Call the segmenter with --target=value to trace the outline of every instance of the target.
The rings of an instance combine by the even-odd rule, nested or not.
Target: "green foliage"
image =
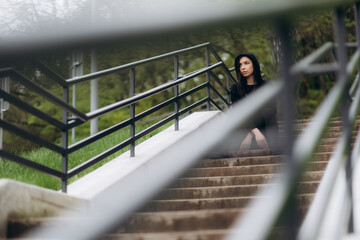
[[[306,56],[316,49],[320,47],[327,42],[337,42],[333,35],[334,29],[333,11],[323,11],[323,12],[305,15],[297,18],[294,24],[293,33],[294,59],[296,61]],[[298,118],[308,118],[312,116],[318,107],[320,103],[335,84],[336,78],[335,74],[326,74],[328,75],[310,76],[299,81],[297,89],[298,111]],[[347,41],[351,42],[355,41],[355,29],[354,10],[351,6],[346,9],[346,16],[345,20],[346,28],[346,35]],[[328,55],[319,61],[322,63],[332,63],[336,58],[333,52]],[[348,58],[350,58],[354,51],[348,51]]]
[[[309,118],[313,115],[314,111],[315,108],[316,110],[319,106],[319,103],[323,100],[324,96],[323,91],[319,89],[309,89],[307,93],[307,94],[306,98],[300,98],[298,102],[298,110],[301,114],[301,118]]]
[[[279,60],[281,56],[279,41],[275,35],[275,30],[265,23],[254,22],[230,28],[219,26],[185,34],[174,34],[158,39],[143,39],[126,44],[119,44],[115,43],[97,47],[98,70],[106,69],[188,47],[206,42],[210,42],[227,66],[231,68],[234,64],[234,58],[242,52],[254,52],[259,59],[262,71],[268,80],[275,79],[281,66]],[[328,11],[323,11],[294,18],[291,34],[292,38],[294,63],[329,41],[334,41],[333,30],[333,13]],[[300,80],[296,90],[298,118],[307,118],[311,116],[334,84],[336,76],[330,74],[321,76],[310,76]],[[174,58],[168,58],[160,61],[135,67],[135,93],[139,94],[174,79]],[[104,107],[130,97],[130,70],[123,70],[98,79],[99,107]],[[58,142],[61,137],[61,132],[48,124],[12,105],[10,110],[5,113],[5,120],[23,129],[52,142]],[[60,99],[62,99],[63,89],[33,65],[31,60],[19,63],[9,63],[5,66],[11,66],[28,78]],[[44,98],[30,91],[16,81],[11,81],[11,93],[29,104],[61,121],[63,112]],[[185,75],[206,66],[206,57],[204,48],[184,54],[179,54],[179,75]],[[66,79],[70,77],[69,68],[71,60],[69,52],[55,52],[38,57],[47,65]],[[11,152],[28,152],[39,147],[5,131],[4,149]],[[129,106],[99,117],[99,129],[102,130],[128,119],[130,115]],[[90,112],[90,82],[76,84],[76,108],[85,113]],[[173,88],[136,103],[136,115],[165,100],[174,97]],[[347,41],[355,41],[355,31],[354,12],[352,8],[346,8]],[[206,89],[180,100],[180,108],[184,107],[206,97]],[[179,86],[181,94],[199,84],[207,80],[203,74]],[[89,135],[90,123],[86,123],[76,128],[77,139],[82,139]],[[84,49],[84,74],[90,73],[90,49]],[[160,110],[148,117],[150,119],[165,115],[173,111],[174,105]],[[52,164],[59,161],[59,156],[44,155],[44,164]],[[319,62],[330,62],[334,61],[335,56],[331,54]],[[224,80],[225,76],[223,72],[216,70],[215,74]],[[213,80],[212,84],[217,87],[218,91],[226,95]],[[98,146],[84,150],[92,153]],[[210,61],[213,65],[217,60],[211,55]],[[69,103],[71,103],[73,87],[71,86]],[[349,50],[349,56],[354,53]]]
[[[8,178],[32,184],[51,189],[58,190],[61,188],[61,181],[57,178],[4,159],[0,159],[0,178]],[[120,143],[129,138],[129,129],[123,129],[93,143],[69,155],[69,169],[71,169],[91,158]],[[39,148],[25,151],[20,155],[22,157],[56,170],[61,171],[61,155],[58,154],[45,148]],[[128,150],[128,146],[89,168],[85,171],[75,176],[69,180],[69,184],[74,181],[97,168]],[[172,123],[168,123],[137,141],[138,144],[170,126]],[[155,122],[149,122],[147,123],[136,126],[136,132],[139,132],[147,128]]]

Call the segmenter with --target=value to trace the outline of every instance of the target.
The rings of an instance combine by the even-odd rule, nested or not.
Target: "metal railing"
[[[341,117],[343,126],[342,135],[331,158],[330,162],[310,210],[297,236],[296,225],[290,220],[288,227],[290,233],[288,239],[317,239],[319,226],[324,220],[323,216],[327,209],[329,196],[334,184],[334,180],[341,168],[346,168],[347,176],[347,195],[341,196],[349,209],[352,209],[352,181],[351,173],[359,151],[359,142],[358,138],[351,156],[350,151],[350,133],[359,110],[360,96],[360,90],[355,80],[354,88],[350,86],[350,73],[357,70],[360,53],[359,1],[331,1],[297,1],[292,6],[289,0],[282,8],[277,4],[284,1],[275,1],[275,7],[266,9],[265,14],[262,9],[249,11],[239,17],[240,21],[246,19],[249,15],[273,20],[278,28],[278,35],[282,43],[284,62],[281,78],[259,89],[257,93],[248,97],[231,108],[224,117],[215,119],[203,128],[195,132],[191,136],[175,146],[184,150],[181,157],[173,148],[158,154],[157,165],[153,167],[163,173],[151,179],[145,189],[139,186],[147,180],[137,181],[107,195],[102,197],[98,202],[94,202],[90,217],[98,217],[85,224],[76,222],[67,227],[67,231],[60,231],[55,227],[43,228],[33,234],[38,237],[47,236],[57,236],[61,238],[92,239],[100,235],[113,227],[114,222],[119,222],[162,188],[167,183],[197,161],[207,151],[225,139],[236,129],[247,124],[248,120],[259,112],[264,106],[277,99],[281,100],[284,115],[283,120],[285,127],[285,139],[287,144],[283,145],[286,163],[281,176],[271,181],[270,187],[261,190],[250,204],[249,210],[237,221],[233,228],[234,232],[228,235],[228,239],[266,239],[279,217],[284,213],[299,179],[307,165],[311,161],[337,106],[341,105]],[[291,50],[288,33],[289,27],[288,23],[292,21],[289,13],[296,13],[305,9],[315,10],[320,9],[334,9],[336,18],[336,43],[327,43],[294,65],[291,61]],[[293,120],[294,99],[290,94],[300,77],[309,74],[325,74],[328,73],[337,73],[337,82],[319,108],[312,120],[301,135],[295,140],[293,133]],[[355,4],[356,12],[356,18],[357,42],[346,44],[345,39],[344,8],[345,4]],[[343,211],[342,216],[333,216],[337,221],[346,220],[338,223],[336,231],[343,229],[343,224],[348,224],[348,234],[353,231],[351,211]],[[331,63],[320,64],[316,62],[332,51],[336,52],[337,60]],[[346,53],[347,47],[356,48],[356,52],[348,63]],[[82,121],[80,117],[72,122],[73,126]],[[351,105],[349,95],[349,90],[353,97]],[[338,239],[339,235],[334,233],[333,238]],[[129,191],[138,187],[140,191]],[[121,205],[116,201],[121,198]],[[171,157],[173,161],[167,161]],[[252,109],[248,107],[251,103]]]
[[[236,81],[209,42],[196,46],[168,53],[154,57],[119,66],[89,74],[65,80],[42,63],[36,60],[36,66],[53,80],[63,87],[63,99],[58,98],[29,79],[10,68],[0,69],[0,77],[7,76],[42,96],[49,101],[62,108],[63,112],[62,122],[58,120],[4,91],[0,90],[0,97],[23,110],[47,122],[62,131],[62,146],[58,146],[3,120],[0,120],[0,127],[10,132],[40,145],[62,155],[62,172],[56,170],[2,150],[0,150],[0,156],[7,159],[59,178],[62,182],[62,191],[66,192],[68,179],[71,178],[111,155],[130,145],[130,153],[131,157],[135,156],[135,142],[139,139],[159,128],[169,122],[175,119],[175,130],[179,129],[179,117],[195,108],[206,104],[209,111],[212,104],[216,109],[223,110],[211,96],[215,95],[217,100],[222,102],[229,107],[228,92],[229,81],[236,82]],[[87,113],[83,113],[69,104],[69,88],[76,84],[118,72],[125,70],[130,70],[130,97]],[[174,74],[175,78],[163,84],[141,93],[135,94],[135,75],[136,67],[146,64],[155,62],[167,58],[174,58]],[[128,119],[68,146],[68,131],[95,118],[105,115],[111,111],[130,106],[130,115]],[[92,143],[130,125],[130,137],[124,141],[71,169],[68,169],[68,155],[87,146]],[[207,66],[179,77],[179,55],[200,49],[205,49]],[[168,99],[153,107],[135,115],[135,103],[161,92],[174,88],[174,97]],[[135,126],[138,121],[174,103],[174,112],[141,132],[135,134]],[[180,109],[178,105],[179,100],[205,89],[206,89],[206,97]],[[179,85],[204,74],[206,75],[206,82],[199,84],[183,93],[179,93]],[[225,74],[227,83],[223,83],[213,71],[220,68]],[[222,96],[213,83],[217,84],[226,94]],[[210,53],[216,59],[216,63],[210,63]],[[70,117],[71,113],[75,117]]]
[[[234,232],[229,235],[227,239],[264,239],[270,234],[280,215],[284,213],[286,204],[294,204],[291,199],[304,171],[312,159],[326,131],[332,116],[339,105],[341,108],[342,134],[332,155],[314,200],[304,222],[297,235],[296,225],[292,222],[296,215],[290,216],[287,237],[291,239],[318,239],[319,233],[324,220],[325,213],[329,207],[330,197],[335,185],[338,174],[345,169],[346,173],[346,193],[342,196],[336,196],[344,199],[344,210],[337,216],[330,216],[337,220],[336,228],[324,230],[337,233],[328,235],[329,239],[340,239],[343,233],[342,229],[347,229],[346,233],[353,233],[354,227],[352,207],[353,207],[352,194],[352,172],[358,156],[350,154],[351,132],[354,127],[359,112],[360,92],[358,85],[358,74],[352,86],[349,77],[354,71],[359,71],[358,63],[360,59],[359,36],[360,24],[357,20],[357,43],[353,44],[345,42],[345,11],[341,7],[335,9],[335,20],[336,44],[327,43],[296,64],[292,68],[288,68],[287,81],[293,81],[303,75],[337,73],[337,82],[319,108],[309,124],[301,134],[294,142],[285,158],[288,166],[282,171],[283,175],[271,181],[270,187],[262,190],[257,195],[257,199],[250,204],[249,211],[236,222],[233,228]],[[338,57],[335,63],[318,64],[315,62],[331,52],[335,52]],[[347,62],[347,48],[357,48],[349,62]],[[355,2],[356,20],[359,19],[359,2]],[[251,227],[256,224],[258,231],[251,231]],[[350,95],[354,97],[350,103]],[[355,147],[353,152],[359,152]],[[288,120],[289,125],[293,124]],[[357,137],[357,147],[359,141]],[[271,199],[267,198],[270,194]],[[262,221],[258,221],[260,217]]]

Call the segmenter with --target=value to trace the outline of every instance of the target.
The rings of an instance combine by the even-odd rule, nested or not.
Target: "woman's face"
[[[239,64],[240,64],[239,66],[242,77],[243,75],[246,78],[252,75],[253,75],[253,64],[251,60],[247,57],[245,56],[241,58],[240,57]]]

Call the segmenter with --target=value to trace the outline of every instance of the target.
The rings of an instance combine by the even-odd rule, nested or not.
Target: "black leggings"
[[[250,126],[250,130],[254,128],[257,128],[262,132],[266,139],[268,143],[270,149],[279,149],[279,134],[277,120],[276,116],[276,112],[277,111],[272,108],[268,107],[263,110],[259,116],[257,116],[256,120],[254,125]],[[254,137],[251,146],[252,149],[256,149],[259,148],[256,142],[255,138]]]

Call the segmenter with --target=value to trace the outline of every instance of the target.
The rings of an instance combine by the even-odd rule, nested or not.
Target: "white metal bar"
[[[96,78],[91,80],[91,94],[90,98],[91,104],[91,111],[94,111],[98,109],[98,78],[97,80]],[[95,48],[92,48],[91,51],[91,72],[93,73],[97,71],[97,53]],[[98,132],[98,118],[95,118],[91,120],[90,125],[90,135],[92,135]]]
[[[136,8],[124,1],[112,5],[112,13],[122,13],[120,14],[108,14],[108,8],[102,6],[102,1],[97,2],[96,22],[90,25],[88,14],[78,15],[76,11],[63,13],[70,19],[77,19],[73,22],[68,22],[64,29],[64,19],[60,19],[58,24],[53,24],[51,29],[43,27],[35,22],[33,27],[39,31],[24,33],[19,37],[15,31],[8,31],[1,34],[3,38],[0,44],[0,56],[5,58],[11,55],[31,53],[46,49],[77,45],[85,43],[89,44],[110,41],[117,42],[130,40],[147,36],[162,36],[170,32],[199,29],[213,25],[238,25],[239,22],[248,23],[259,19],[270,20],[282,15],[294,16],[307,10],[324,9],[329,9],[337,6],[355,2],[355,0],[300,0],[294,1],[284,0],[270,1],[266,0],[248,1],[236,1],[230,0],[218,1],[197,0],[197,1],[185,0],[181,1],[145,1]],[[5,11],[11,11],[10,7]],[[47,22],[44,18],[42,22]],[[206,5],[206,11],[203,10]]]

